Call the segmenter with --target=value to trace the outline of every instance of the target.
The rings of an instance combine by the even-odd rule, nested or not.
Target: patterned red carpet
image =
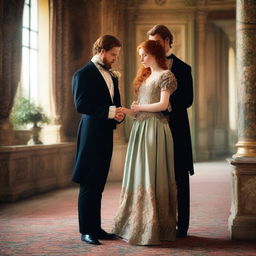
[[[214,162],[210,163],[201,163],[195,164],[196,174],[191,177],[191,226],[189,232],[189,237],[181,239],[158,246],[131,246],[121,240],[109,241],[105,241],[103,245],[99,246],[92,246],[80,241],[80,237],[77,230],[77,188],[64,189],[33,197],[29,199],[10,204],[2,204],[0,214],[0,255],[24,255],[42,256],[40,255],[61,256],[85,256],[89,255],[112,256],[126,256],[147,255],[162,256],[166,255],[179,256],[185,256],[189,255],[198,256],[206,255],[213,256],[256,256],[256,242],[244,241],[230,241],[227,227],[230,205],[230,168],[228,164],[224,162]],[[102,214],[103,218],[103,227],[109,232],[118,203],[120,190],[120,183],[107,184],[104,194]]]

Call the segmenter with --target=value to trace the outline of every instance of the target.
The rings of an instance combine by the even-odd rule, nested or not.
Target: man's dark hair
[[[173,36],[169,29],[166,26],[157,24],[158,25],[156,25],[147,32],[148,37],[149,35],[153,36],[157,34],[164,40],[167,38],[169,38],[170,42],[169,43],[171,48],[172,46],[173,40]]]
[[[105,51],[109,51],[110,50],[114,47],[121,47],[121,42],[115,37],[111,35],[104,35],[97,39],[93,46],[93,55],[100,53],[100,52],[103,48]]]

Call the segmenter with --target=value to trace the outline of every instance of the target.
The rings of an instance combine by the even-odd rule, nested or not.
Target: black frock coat
[[[113,131],[116,127],[116,121],[113,119],[108,119],[109,106],[114,105],[117,107],[121,106],[117,78],[112,77],[114,86],[114,96],[113,103],[105,81],[101,74],[93,62],[89,61],[84,67],[75,73],[72,79],[72,89],[76,110],[84,115],[82,115],[78,129],[76,157],[71,180],[82,185],[99,186],[103,188],[107,177],[112,155],[113,143]]]
[[[175,175],[182,175],[188,172],[192,175],[194,174],[192,151],[191,139],[189,121],[187,112],[187,108],[191,106],[193,102],[193,84],[191,72],[191,67],[172,54],[171,57],[173,60],[171,70],[175,76],[177,81],[177,88],[175,92],[171,95],[170,99],[172,110],[170,113],[170,120],[169,124],[171,129],[174,143]]]

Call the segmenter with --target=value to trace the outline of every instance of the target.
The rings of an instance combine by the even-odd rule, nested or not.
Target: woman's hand
[[[125,114],[125,115],[134,116],[134,111],[131,109],[127,109],[129,108],[122,107],[121,110],[121,112]]]
[[[140,111],[140,105],[135,101],[134,101],[131,106],[131,108],[133,111],[135,113]]]

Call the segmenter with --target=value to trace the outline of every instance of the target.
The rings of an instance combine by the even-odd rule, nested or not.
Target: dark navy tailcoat
[[[109,106],[114,105],[117,107],[121,107],[118,85],[118,79],[112,76],[114,87],[114,99],[112,100],[105,81],[103,77],[93,62],[89,61],[84,67],[75,73],[72,79],[72,89],[76,110],[82,115],[78,129],[77,145],[77,149],[75,162],[72,175],[72,179],[73,181],[82,185],[88,185],[104,187],[109,168],[112,155],[113,143],[113,131],[116,127],[116,121],[113,119],[108,119]]]
[[[191,72],[191,67],[172,54],[173,62],[171,70],[175,76],[177,80],[177,90],[171,95],[170,100],[172,106],[172,110],[170,113],[170,122],[169,122],[174,142],[174,147],[175,169],[175,176],[179,175],[183,176],[185,171],[187,173],[189,172],[192,176],[194,173],[191,138],[189,122],[187,111],[187,107],[188,108],[193,104],[193,82]]]

